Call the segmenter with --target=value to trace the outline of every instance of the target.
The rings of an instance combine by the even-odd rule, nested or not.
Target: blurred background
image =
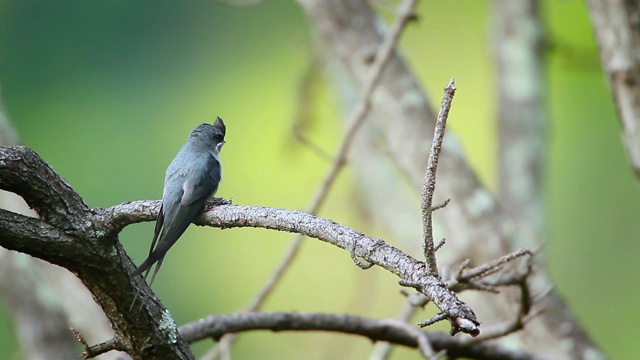
[[[302,78],[312,59],[312,37],[301,9],[294,1],[270,0],[251,7],[233,7],[213,1],[89,1],[85,0],[37,1],[0,0],[0,84],[5,108],[23,143],[38,152],[93,207],[107,207],[130,200],[161,198],[165,170],[194,126],[221,116],[227,124],[227,142],[221,155],[225,176],[217,195],[239,204],[304,209],[331,163],[295,141],[292,131]],[[619,135],[619,123],[599,63],[598,53],[583,1],[542,1],[550,44],[546,68],[551,129],[546,185],[550,237],[543,253],[552,279],[588,332],[611,358],[629,358],[640,353],[640,346],[634,336],[625,336],[639,319],[640,288],[627,280],[637,274],[636,257],[640,248],[640,196]],[[420,22],[410,26],[401,40],[402,49],[437,107],[443,86],[454,76],[458,88],[449,124],[463,142],[467,155],[484,184],[495,192],[496,97],[490,32],[491,1],[462,0],[454,2],[423,1],[419,8]],[[261,230],[197,228],[192,226],[169,254],[153,288],[180,325],[210,314],[237,312],[252,298],[289,244],[292,235]],[[380,269],[358,270],[345,252],[315,240],[307,240],[301,254],[264,309],[270,311],[348,312],[377,318],[395,316],[402,302],[394,276]],[[367,340],[328,334],[252,333],[243,335],[233,352],[237,358],[363,358],[372,346]],[[328,153],[334,152],[343,132],[328,84],[319,80],[313,101],[316,121],[310,124],[306,134]],[[346,170],[321,215],[374,236],[386,235],[364,220],[353,194],[352,174]],[[144,259],[151,240],[153,223],[128,226],[119,237],[136,264]],[[20,359],[8,314],[0,307],[0,357]],[[205,341],[192,346],[198,356],[213,343]],[[398,358],[417,356],[413,350],[398,349]]]

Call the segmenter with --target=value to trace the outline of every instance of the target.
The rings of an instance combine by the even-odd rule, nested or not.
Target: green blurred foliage
[[[155,1],[93,0],[32,1],[2,0],[0,4],[0,82],[4,104],[24,143],[33,148],[60,173],[91,206],[104,207],[135,199],[159,199],[166,168],[194,125],[221,115],[228,125],[227,144],[223,150],[224,179],[218,195],[238,203],[302,209],[310,200],[329,163],[293,141],[292,131],[300,80],[310,60],[311,38],[301,10],[293,1],[272,0],[253,7],[229,7],[213,1]],[[545,250],[547,264],[555,283],[591,335],[614,359],[640,353],[634,336],[619,336],[632,330],[640,290],[624,280],[636,272],[634,257],[638,250],[640,199],[620,138],[615,110],[599,66],[598,57],[584,3],[576,1],[544,1],[543,8],[550,43],[547,71],[551,128],[547,184],[550,237]],[[458,90],[449,123],[464,143],[470,160],[486,186],[495,190],[495,88],[490,39],[491,2],[468,0],[451,2],[422,2],[419,12],[422,21],[410,27],[401,42],[404,51],[435,105],[440,99],[441,90],[451,77],[456,77]],[[239,310],[247,303],[280,259],[291,235],[251,229],[220,230],[192,227],[170,253],[154,288],[180,324],[214,313],[221,314]],[[401,302],[393,276],[379,269],[359,272],[344,252],[310,239],[285,280],[266,304],[266,310],[350,312],[375,317],[394,316]],[[238,358],[363,358],[372,348],[368,341],[330,334],[255,334],[243,336],[233,354]],[[336,148],[341,130],[331,98],[323,84],[315,104],[317,121],[309,128],[309,135],[327,152]],[[322,215],[369,233],[369,228],[350,207],[352,180],[343,175]],[[120,238],[136,262],[142,261],[149,245],[152,223],[127,227]],[[16,345],[5,313],[0,330],[0,348],[5,358],[16,356]],[[396,358],[415,358],[415,351],[399,350]],[[211,345],[205,341],[193,347],[199,355]]]

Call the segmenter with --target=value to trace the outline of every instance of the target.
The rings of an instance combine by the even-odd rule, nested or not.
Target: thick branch
[[[59,229],[70,232],[83,229],[83,221],[89,214],[90,209],[78,194],[74,192],[65,180],[55,173],[53,169],[47,164],[30,148],[22,146],[14,147],[0,147],[0,188],[21,195],[29,206],[35,210],[43,220]],[[74,229],[73,224],[81,227]]]
[[[73,250],[76,239],[61,231],[55,227],[39,219],[15,213],[0,208],[0,229],[2,229],[2,235],[0,235],[0,241],[2,246],[8,249],[23,252],[55,264],[59,263],[60,261],[64,262],[67,257],[66,253]]]
[[[437,332],[425,332],[415,329],[408,329],[403,322],[395,320],[376,320],[350,315],[283,313],[258,313],[254,312],[220,316],[210,316],[195,322],[180,327],[180,332],[185,341],[192,342],[209,338],[220,339],[224,334],[256,330],[287,331],[330,331],[362,336],[374,341],[385,341],[414,348],[418,346],[418,335],[425,334],[436,351],[445,350],[450,358],[464,357],[473,359],[516,360],[542,360],[538,357],[522,351],[509,349],[502,346],[488,343],[472,344],[466,344],[460,339],[451,337],[443,333]]]

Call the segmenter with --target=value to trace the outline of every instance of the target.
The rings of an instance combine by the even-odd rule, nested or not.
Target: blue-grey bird
[[[152,285],[167,252],[183,233],[195,217],[203,210],[206,200],[215,194],[222,176],[222,170],[218,155],[223,147],[226,128],[222,120],[219,116],[213,124],[204,123],[199,125],[190,133],[189,137],[167,169],[165,179],[162,204],[157,217],[154,235],[148,257],[131,275],[136,276],[146,272],[144,276],[145,281],[153,265],[157,262],[149,287]]]

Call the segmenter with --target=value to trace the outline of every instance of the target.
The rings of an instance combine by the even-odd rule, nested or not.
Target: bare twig
[[[383,326],[388,326],[399,330],[403,330],[412,335],[416,339],[417,343],[417,347],[421,354],[425,359],[432,360],[436,360],[437,358],[433,348],[429,339],[426,333],[420,330],[409,324],[405,321],[394,319],[386,319],[380,321]]]
[[[346,163],[348,154],[354,139],[365,119],[371,105],[371,97],[397,44],[401,34],[408,22],[414,18],[413,13],[417,0],[405,0],[399,7],[397,19],[379,48],[369,71],[369,75],[363,87],[361,98],[350,117],[348,129],[343,139],[330,169],[320,185],[314,198],[307,211],[312,214],[316,214],[324,203],[329,191]],[[256,311],[273,290],[275,286],[282,277],[297,255],[301,246],[303,235],[296,235],[280,263],[251,302],[246,311]],[[226,348],[234,340],[230,339],[221,341],[228,342]],[[215,354],[213,357],[205,356],[205,358],[216,358]]]
[[[82,346],[84,351],[81,355],[83,359],[89,359],[114,350],[124,350],[126,349],[121,339],[115,337],[110,340],[104,342],[90,347],[82,335],[76,329],[70,328],[71,332],[76,339]]]
[[[502,337],[523,329],[526,322],[532,319],[543,310],[531,312],[532,306],[543,300],[551,292],[547,290],[535,298],[531,296],[531,291],[527,282],[533,272],[533,258],[529,257],[525,271],[507,274],[493,283],[492,286],[505,286],[514,285],[519,287],[520,291],[520,300],[518,304],[518,310],[512,319],[500,324],[494,325],[487,330],[483,335],[472,340],[466,340],[470,343],[477,341],[482,341]]]
[[[488,281],[483,279],[488,276],[494,274],[502,270],[504,266],[514,260],[524,256],[529,256],[529,262],[535,253],[527,249],[520,249],[504,256],[471,269],[469,269],[470,260],[466,259],[460,266],[456,273],[454,278],[446,281],[447,287],[455,292],[459,292],[470,289],[480,290],[489,292],[498,293],[498,286],[515,285],[520,281],[520,277],[507,276],[495,281]]]
[[[425,327],[433,324],[440,321],[447,319],[447,314],[445,313],[439,313],[431,318],[426,320],[419,323],[418,322],[418,326],[423,327]]]
[[[435,127],[433,140],[428,159],[427,167],[422,188],[422,210],[423,232],[423,251],[429,272],[434,276],[439,276],[437,267],[434,242],[433,237],[433,224],[432,213],[434,209],[432,205],[436,182],[436,174],[439,156],[441,151],[448,115],[456,89],[454,79],[451,79],[445,89]],[[436,209],[446,206],[448,200],[442,205],[436,206]]]
[[[476,267],[463,273],[458,280],[465,281],[480,277],[483,277],[500,270],[506,264],[520,257],[527,256],[531,257],[535,254],[529,249],[523,248],[482,265]]]
[[[436,205],[432,206],[431,211],[433,212],[442,209],[448,205],[451,199],[449,198],[447,199],[441,203]]]

